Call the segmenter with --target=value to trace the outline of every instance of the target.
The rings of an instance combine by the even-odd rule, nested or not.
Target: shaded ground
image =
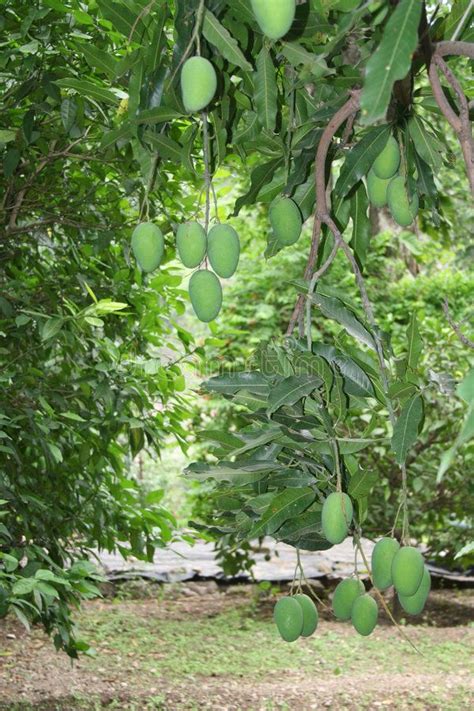
[[[320,605],[322,621],[314,637],[288,645],[279,639],[271,619],[275,590],[266,593],[249,585],[221,588],[212,583],[190,583],[183,587],[140,587],[140,594],[153,595],[147,599],[126,599],[137,592],[137,585],[122,590],[122,597],[88,604],[78,620],[82,636],[95,646],[96,657],[82,659],[72,667],[66,656],[55,653],[49,641],[39,630],[28,636],[12,619],[0,624],[0,710],[133,709],[189,710],[194,709],[236,710],[351,709],[470,709],[474,707],[473,657],[474,647],[474,591],[434,591],[423,624],[403,626],[421,654],[417,653],[402,639],[395,628],[384,621],[370,638],[359,637],[347,623],[335,623]]]

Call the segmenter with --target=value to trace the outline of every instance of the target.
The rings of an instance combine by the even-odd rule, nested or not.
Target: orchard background
[[[142,560],[158,559],[162,547],[203,537],[213,542],[227,578],[251,571],[253,547],[268,534],[302,551],[328,548],[321,522],[323,502],[332,491],[348,493],[355,511],[348,530],[357,550],[362,538],[388,536],[422,549],[427,562],[468,575],[473,563],[473,260],[472,2],[320,0],[280,3],[290,11],[289,31],[269,38],[280,16],[263,1],[7,0],[0,4],[1,145],[0,322],[0,684],[7,708],[116,703],[117,707],[188,708],[307,708],[330,701],[337,708],[370,708],[376,699],[400,709],[408,698],[431,709],[472,706],[461,642],[467,635],[470,594],[434,592],[418,627],[407,630],[389,591],[378,599],[381,625],[369,641],[327,615],[332,590],[317,590],[322,620],[313,637],[284,646],[270,619],[279,591],[271,586],[241,589],[237,598],[208,590],[194,606],[177,590],[151,588],[151,600],[132,605],[126,585],[111,602],[87,602],[109,592],[95,563],[95,551],[113,551]],[[239,237],[240,261],[232,278],[209,277],[223,292],[216,319],[197,319],[202,310],[188,284],[194,273],[176,247],[178,228],[192,220],[207,229],[231,225]],[[163,238],[158,268],[145,271],[131,242],[135,228],[144,221],[153,223]],[[206,104],[195,110],[183,95],[182,70],[196,55],[211,62],[217,82],[206,87],[198,74],[191,77],[192,91],[210,89]],[[395,139],[399,157],[386,183],[398,178],[398,191],[378,202],[371,186],[375,161]],[[337,677],[344,673],[348,693],[308,678],[316,660]],[[197,266],[209,274],[223,269],[208,245]],[[297,219],[285,227],[273,210],[283,197]],[[72,690],[63,684],[66,655],[77,659]],[[194,696],[187,686],[193,679],[210,680],[209,690]],[[133,629],[141,649],[134,675],[123,660],[136,653]],[[264,685],[284,669],[290,669],[287,686]],[[411,688],[402,685],[406,664],[419,670]],[[188,655],[205,638],[214,654]],[[52,667],[50,687],[40,678],[45,664]],[[379,668],[381,694],[367,677]],[[433,657],[425,662],[402,636]],[[254,635],[260,639],[261,655],[254,656]],[[104,686],[102,668],[114,680]],[[298,569],[294,585],[306,584]]]

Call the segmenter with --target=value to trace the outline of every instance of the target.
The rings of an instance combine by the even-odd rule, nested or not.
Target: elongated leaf
[[[423,418],[423,401],[420,395],[417,394],[408,401],[403,408],[397,421],[394,427],[392,441],[392,448],[396,456],[396,460],[400,465],[405,462],[408,451],[418,437],[419,428]]]
[[[244,195],[238,198],[236,201],[232,216],[237,216],[244,205],[255,203],[260,191],[264,185],[270,183],[276,170],[283,162],[283,158],[277,158],[256,167],[251,174],[251,185],[249,191]]]
[[[279,494],[275,495],[267,509],[258,523],[250,531],[248,538],[255,538],[266,534],[269,535],[277,531],[284,522],[296,516],[306,509],[315,500],[315,492],[309,487],[303,488],[289,488]]]
[[[282,468],[277,462],[252,459],[237,462],[229,462],[223,461],[214,466],[210,466],[204,463],[191,464],[185,471],[191,478],[203,481],[209,479],[213,479],[217,481],[227,481],[237,486],[257,482],[266,476],[269,471],[277,471]]]
[[[408,122],[409,132],[415,146],[417,152],[425,162],[433,168],[437,172],[442,166],[442,157],[440,151],[443,151],[443,146],[431,132],[427,131],[421,119],[417,116],[412,116]]]
[[[269,487],[280,488],[284,487],[289,488],[303,487],[315,482],[314,476],[309,473],[296,469],[286,469],[268,477],[268,483]]]
[[[216,17],[210,10],[206,10],[205,12],[202,30],[205,38],[211,44],[216,47],[225,59],[246,71],[252,71],[252,66],[247,60],[241,50],[236,40],[224,26],[219,21]]]
[[[97,0],[97,3],[104,17],[111,22],[115,30],[116,30],[128,38],[130,35],[136,21],[136,17],[126,6],[124,2],[116,2],[113,0]],[[137,27],[132,38],[133,39],[137,39]],[[141,26],[141,32],[144,30]]]
[[[132,134],[130,126],[128,122],[125,122],[124,124],[103,134],[100,145],[102,149],[105,149],[117,142],[131,137]]]
[[[56,80],[56,84],[61,87],[75,90],[85,97],[112,104],[117,104],[119,101],[119,97],[111,91],[88,80],[82,80],[72,78],[68,79],[64,79]]]
[[[361,499],[366,497],[370,492],[377,482],[378,476],[375,472],[371,472],[359,470],[355,474],[350,480],[348,490],[350,496],[355,499]]]
[[[351,199],[351,215],[353,226],[351,245],[360,265],[363,267],[365,263],[371,236],[371,230],[370,219],[368,214],[369,204],[367,193],[364,183],[361,181],[359,185]]]
[[[418,364],[421,353],[422,352],[423,344],[419,330],[416,313],[414,311],[411,316],[410,323],[407,330],[407,339],[408,343],[407,356],[407,363],[409,368],[415,370]]]
[[[350,358],[339,354],[334,360],[340,371],[344,380],[344,389],[348,395],[364,397],[374,397],[375,394],[372,382],[362,368]]]
[[[321,511],[306,511],[302,514],[285,522],[276,535],[277,540],[281,540],[284,538],[295,538],[312,533],[317,533],[321,536]]]
[[[271,390],[268,400],[268,414],[270,415],[284,405],[292,405],[304,397],[310,394],[313,390],[321,385],[322,381],[319,377],[312,375],[302,375],[298,376],[291,376],[283,380]]]
[[[351,335],[361,341],[374,350],[375,350],[375,343],[373,337],[365,326],[359,321],[354,312],[347,308],[341,300],[335,297],[329,296],[325,296],[317,291],[312,297],[312,301],[319,306],[324,315],[329,318],[334,319]]]
[[[154,133],[151,131],[145,131],[145,137],[156,150],[159,156],[165,159],[178,163],[182,162],[183,155],[181,146],[175,141],[162,133]]]
[[[163,123],[180,118],[182,114],[174,109],[164,106],[159,106],[141,111],[134,119],[134,123],[139,124],[146,124],[151,125]]]
[[[203,384],[203,388],[211,392],[216,392],[222,394],[233,395],[242,389],[252,393],[267,395],[269,391],[269,384],[267,379],[262,373],[255,371],[249,372],[229,373],[211,378]]]
[[[83,42],[81,43],[74,43],[77,53],[83,55],[89,65],[93,68],[97,69],[111,78],[115,76],[118,63],[110,53],[99,49],[92,44]]]
[[[269,131],[275,131],[277,111],[277,93],[276,72],[271,55],[268,49],[264,45],[257,58],[257,70],[255,76],[255,105],[261,125]]]
[[[237,448],[231,451],[231,455],[237,457],[247,452],[263,446],[275,440],[281,433],[280,427],[270,427],[265,430],[250,434],[246,433],[240,435],[244,443]]]
[[[385,117],[394,83],[406,76],[410,68],[413,54],[418,44],[418,28],[421,14],[422,4],[421,0],[400,0],[385,27],[381,43],[367,63],[365,80],[361,98],[361,121],[367,125]]]
[[[390,128],[386,124],[372,129],[352,148],[343,165],[335,189],[337,196],[344,197],[361,178],[368,173],[374,161],[385,146],[390,134]]]

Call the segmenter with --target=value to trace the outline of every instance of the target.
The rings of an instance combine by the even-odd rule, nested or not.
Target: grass
[[[310,670],[317,667],[320,672],[343,676],[361,673],[367,668],[367,659],[379,671],[402,674],[415,667],[418,673],[446,673],[455,668],[467,668],[473,651],[463,642],[440,639],[436,641],[421,628],[416,630],[416,644],[422,655],[416,653],[398,636],[392,635],[388,645],[386,635],[361,638],[347,625],[340,625],[340,631],[321,623],[321,629],[311,638],[288,644],[281,641],[271,620],[245,618],[240,611],[225,611],[212,617],[180,620],[148,617],[139,617],[132,625],[126,608],[112,606],[83,615],[80,620],[81,634],[99,650],[100,654],[86,663],[92,667],[104,665],[104,655],[107,655],[107,665],[120,667],[123,658],[128,656],[140,661],[140,667],[150,674],[176,679],[192,676],[252,676],[288,670]]]
[[[322,621],[313,637],[289,645],[280,639],[271,618],[271,602],[258,607],[253,597],[231,596],[217,594],[196,598],[183,597],[139,600],[119,600],[88,604],[78,616],[79,634],[96,648],[95,656],[81,659],[71,685],[67,679],[68,665],[61,655],[55,655],[48,643],[33,648],[42,650],[33,652],[18,639],[10,648],[7,664],[12,671],[29,659],[19,677],[33,690],[46,669],[57,682],[37,694],[24,693],[13,696],[9,704],[2,703],[0,690],[0,710],[16,711],[96,711],[120,709],[124,711],[168,711],[228,708],[230,698],[237,711],[289,711],[294,708],[323,708],[329,698],[331,708],[371,710],[380,707],[414,711],[428,709],[455,711],[473,708],[471,679],[474,635],[472,626],[440,628],[419,626],[405,628],[422,654],[415,653],[391,626],[381,625],[370,638],[362,638],[346,623]],[[44,639],[38,630],[31,641]]]

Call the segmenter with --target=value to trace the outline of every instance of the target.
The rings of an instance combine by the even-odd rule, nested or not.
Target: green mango
[[[240,241],[237,233],[234,228],[229,225],[221,224],[216,224],[209,232],[207,242],[208,255],[211,266],[218,275],[223,278],[230,278],[235,272],[238,265],[240,254]]]
[[[296,6],[295,0],[251,0],[252,8],[256,21],[264,34],[271,39],[278,39],[287,34],[293,22],[295,16]]]
[[[373,550],[371,560],[372,566],[372,579],[374,586],[380,590],[385,590],[392,585],[392,566],[393,558],[401,547],[397,540],[393,538],[385,537],[378,541]]]
[[[280,196],[274,199],[269,208],[269,218],[276,239],[280,245],[287,246],[294,244],[299,239],[302,229],[302,218],[300,210],[294,201],[290,198]]]
[[[370,635],[376,626],[378,618],[378,607],[376,601],[367,593],[356,598],[352,607],[351,616],[352,623],[357,632],[364,636]]]
[[[164,239],[161,230],[155,225],[149,222],[145,222],[138,225],[133,232],[131,244],[134,255],[139,265],[144,272],[152,272],[160,265],[164,251]]]
[[[392,575],[393,583],[398,594],[407,597],[415,595],[422,581],[424,570],[424,562],[423,557],[417,549],[411,546],[405,546],[400,549],[393,558],[392,567]]]
[[[406,612],[411,615],[419,615],[424,609],[431,587],[431,577],[429,572],[425,565],[421,584],[413,596],[406,596],[399,594],[398,597],[401,605]]]
[[[206,234],[204,229],[198,222],[190,222],[179,225],[177,232],[176,241],[177,250],[180,258],[184,266],[188,268],[194,268],[200,265],[206,255],[207,241]]]
[[[308,637],[313,634],[317,627],[319,618],[318,611],[312,599],[307,594],[297,594],[293,596],[301,607],[303,614],[303,626],[301,636]]]
[[[281,636],[285,641],[290,642],[295,641],[301,634],[303,630],[304,619],[303,614],[303,610],[301,604],[293,597],[286,596],[279,599],[274,608],[274,620]]]
[[[335,589],[332,601],[332,609],[337,619],[344,620],[349,620],[351,617],[351,613],[354,602],[356,598],[365,593],[365,588],[362,582],[356,578],[348,578],[340,582]]]
[[[398,169],[400,164],[400,150],[397,142],[393,136],[390,136],[384,148],[375,160],[372,166],[372,169],[377,177],[383,179],[388,179],[394,176]]]
[[[367,176],[367,187],[369,199],[373,206],[379,208],[384,207],[387,203],[387,190],[391,179],[384,180],[377,177],[374,171],[370,170]]]
[[[387,204],[394,219],[401,227],[407,227],[411,225],[418,212],[419,202],[418,196],[415,192],[410,202],[410,199],[403,176],[397,176],[390,181],[387,190]]]
[[[205,269],[194,272],[189,283],[189,292],[192,305],[198,319],[206,323],[215,319],[221,309],[222,303],[222,289],[219,280],[215,274],[208,270]]]
[[[324,535],[329,542],[333,544],[341,543],[346,537],[353,517],[353,506],[350,498],[347,494],[339,492],[333,492],[328,496],[324,502],[322,512],[322,530]]]
[[[195,56],[185,61],[181,73],[181,88],[183,103],[187,112],[191,113],[200,111],[207,107],[214,97],[217,87],[217,78],[215,70],[210,61],[200,56]]]

